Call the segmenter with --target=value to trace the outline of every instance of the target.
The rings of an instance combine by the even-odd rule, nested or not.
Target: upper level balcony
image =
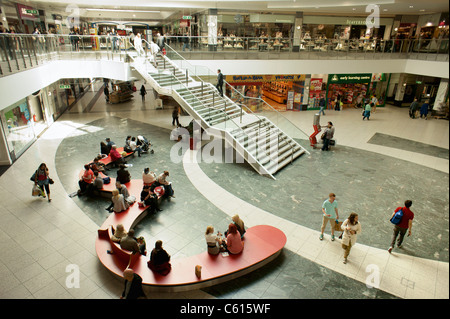
[[[288,38],[221,37],[212,38],[206,37],[170,37],[165,37],[165,41],[187,60],[317,60],[349,60],[369,61],[380,60],[414,60],[444,62],[448,62],[449,39],[396,39],[390,40],[372,39],[363,39],[351,40],[314,38],[299,40]],[[38,66],[54,60],[110,60],[127,62],[127,50],[134,50],[130,37],[113,36],[49,35],[7,34],[0,34],[0,77],[2,77]],[[149,51],[147,44],[143,41],[144,51]]]

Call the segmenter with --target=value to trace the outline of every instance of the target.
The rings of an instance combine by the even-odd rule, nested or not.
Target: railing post
[[[186,69],[186,86],[188,86],[188,69]]]

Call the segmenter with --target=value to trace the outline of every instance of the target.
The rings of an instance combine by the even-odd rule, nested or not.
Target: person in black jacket
[[[137,298],[142,297],[146,298],[146,296],[143,290],[142,285],[142,278],[131,269],[127,268],[124,272],[123,274],[125,279],[124,285],[124,289],[120,298],[121,299],[139,299]]]
[[[119,170],[117,172],[117,176],[116,181],[118,181],[122,184],[124,184],[130,182],[131,177],[129,172],[130,171],[126,170],[126,166],[124,164],[120,164],[119,166]]]
[[[151,270],[160,274],[164,276],[168,274],[170,272],[171,268],[170,259],[170,255],[163,249],[161,240],[157,240],[155,243],[155,247],[152,251],[150,256],[150,260],[147,262],[148,266]]]
[[[220,95],[221,95],[222,98],[223,96],[223,74],[222,74],[220,69],[218,69],[218,79],[217,77],[218,82],[216,86],[217,90],[218,90]]]

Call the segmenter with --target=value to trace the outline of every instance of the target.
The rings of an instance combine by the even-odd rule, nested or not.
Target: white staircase
[[[226,96],[221,97],[215,87],[210,83],[202,81],[196,81],[189,75],[189,71],[181,69],[164,55],[158,54],[154,62],[150,62],[148,58],[134,56],[132,52],[133,66],[158,93],[172,96],[188,114],[200,123],[203,129],[213,128],[221,132],[222,137],[231,143],[236,152],[246,160],[258,173],[275,179],[274,174],[282,168],[304,154],[309,152],[265,117],[244,111],[240,106]]]

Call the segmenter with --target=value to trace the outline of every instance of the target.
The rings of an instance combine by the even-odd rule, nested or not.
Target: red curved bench
[[[148,268],[147,263],[150,257],[139,254],[133,254],[129,251],[121,249],[119,244],[111,241],[112,228],[120,222],[128,229],[134,227],[142,217],[143,211],[129,209],[126,211],[111,215],[98,231],[98,237],[96,241],[96,252],[102,264],[113,273],[119,277],[123,278],[123,271],[129,267],[142,277],[144,285],[152,286],[156,291],[183,291],[203,288],[237,278],[265,265],[277,257],[285,245],[287,238],[281,230],[269,225],[260,225],[248,228],[244,238],[244,249],[241,254],[224,257],[221,255],[208,254],[205,241],[205,252],[193,256],[171,260],[172,268],[169,274],[165,276],[159,275]],[[201,278],[196,278],[195,271],[196,264],[202,266]],[[114,254],[108,254],[108,249]]]
[[[109,155],[105,158],[100,159],[99,162],[103,163],[104,165],[108,165],[112,163],[112,161],[110,155],[108,154]],[[123,153],[124,149],[124,147],[119,147],[121,148],[117,148],[117,151],[121,154]],[[122,156],[125,158],[130,156],[133,155],[133,152],[127,152],[126,156]]]
[[[147,265],[149,258],[138,253],[134,254],[121,248],[119,244],[112,241],[113,228],[118,224],[122,224],[126,230],[133,228],[146,216],[148,207],[140,207],[136,202],[125,211],[118,213],[113,213],[107,218],[98,231],[98,236],[96,240],[96,252],[99,259],[106,268],[119,277],[123,279],[123,271],[129,267],[142,277],[144,285],[152,286],[153,290],[160,291],[183,291],[203,288],[237,278],[265,265],[277,257],[285,245],[287,240],[286,235],[280,230],[270,225],[260,225],[248,228],[244,238],[244,249],[241,254],[225,256],[220,255],[212,255],[207,252],[207,246],[205,241],[205,252],[193,256],[171,260],[172,268],[168,275],[164,276],[158,274],[149,269]],[[143,187],[143,180],[133,180],[125,184],[130,194],[140,198],[140,193]],[[115,187],[115,178],[111,178],[111,183],[104,185],[103,191],[110,193]],[[196,264],[202,266],[201,278],[197,278],[195,271]],[[154,189],[158,195],[158,199],[162,198],[164,190],[162,186]]]

